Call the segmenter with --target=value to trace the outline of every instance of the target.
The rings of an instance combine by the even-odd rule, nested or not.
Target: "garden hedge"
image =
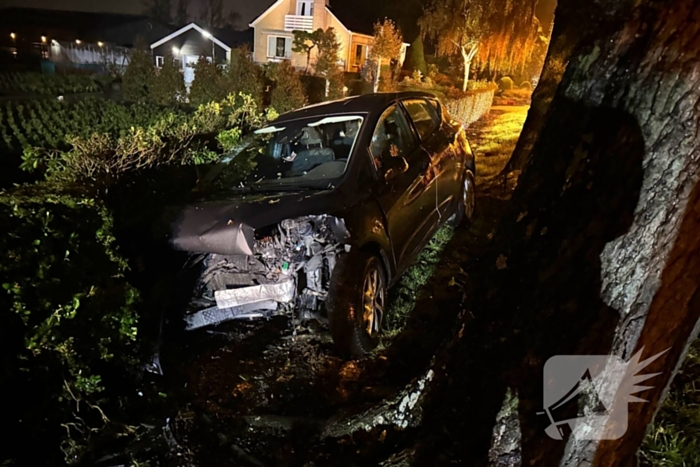
[[[490,111],[494,96],[494,89],[483,89],[485,90],[468,91],[464,97],[459,98],[445,99],[443,102],[452,116],[454,118],[466,125],[473,123]]]

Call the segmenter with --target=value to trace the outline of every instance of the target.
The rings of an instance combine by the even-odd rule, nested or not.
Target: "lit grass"
[[[409,315],[414,308],[419,294],[426,286],[440,261],[442,252],[452,238],[454,231],[452,227],[446,225],[439,229],[414,262],[405,272],[399,282],[390,292],[384,327],[385,329],[384,338],[391,339],[400,333],[406,325]]]
[[[667,397],[657,415],[654,423],[648,431],[640,452],[642,465],[658,467],[687,467],[700,465],[700,341],[696,341],[691,347],[686,360],[671,386]]]
[[[473,146],[476,153],[476,160],[477,180],[486,181],[498,175],[503,169],[509,160],[515,148],[527,116],[528,106],[506,106],[491,110],[495,115],[492,122],[485,128],[479,139]]]

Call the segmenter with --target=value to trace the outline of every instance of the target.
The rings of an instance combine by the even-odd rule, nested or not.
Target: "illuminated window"
[[[297,15],[304,16],[313,16],[314,10],[314,0],[297,0]]]
[[[283,36],[268,36],[268,47],[267,54],[268,58],[283,59],[287,59],[291,58],[292,38]]]

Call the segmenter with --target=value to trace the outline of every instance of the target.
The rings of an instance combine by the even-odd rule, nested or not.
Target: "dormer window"
[[[314,10],[314,0],[297,0],[297,15],[302,16],[313,16]]]

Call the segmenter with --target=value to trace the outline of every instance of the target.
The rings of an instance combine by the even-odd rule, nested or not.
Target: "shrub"
[[[111,113],[108,125],[102,125],[101,119],[97,118],[91,130],[67,136],[68,150],[62,150],[28,147],[24,150],[22,168],[28,171],[43,171],[47,179],[67,183],[90,181],[102,183],[108,183],[131,171],[167,164],[181,164],[202,163],[215,160],[220,156],[210,137],[222,131],[236,127],[246,132],[264,124],[275,112],[270,110],[263,114],[251,96],[241,94],[237,96],[231,95],[221,102],[210,102],[200,106],[192,113],[182,109],[154,108],[147,104],[136,104],[126,107],[111,103],[104,108],[103,113]]]
[[[527,89],[512,89],[514,90],[505,91],[500,94],[501,99],[507,100],[505,105],[527,105],[531,100],[532,95],[532,91]]]
[[[231,51],[231,59],[229,64],[224,68],[222,76],[222,85],[227,95],[233,94],[235,96],[242,94],[251,96],[258,105],[262,106],[263,82],[262,71],[259,66],[252,61],[248,48],[238,48]]]
[[[343,98],[345,94],[344,91],[345,85],[344,80],[344,76],[343,72],[338,67],[329,71],[326,77],[328,84],[328,91],[327,100],[335,100]]]
[[[520,89],[526,90],[530,90],[530,92],[533,88],[532,85],[530,81],[525,81],[520,85]]]
[[[221,73],[218,66],[214,62],[209,60],[204,56],[200,56],[194,67],[194,79],[191,86],[189,97],[190,103],[195,106],[223,100],[226,95],[226,91],[222,85]]]
[[[57,191],[38,185],[0,195],[0,221],[10,234],[0,236],[0,246],[8,259],[0,264],[0,302],[3,312],[1,331],[3,350],[3,382],[12,381],[2,392],[20,402],[17,415],[23,422],[15,435],[19,440],[47,438],[41,454],[61,455],[53,442],[57,433],[63,436],[62,449],[67,462],[77,461],[92,434],[108,423],[109,411],[101,399],[109,389],[109,375],[133,369],[138,322],[135,308],[139,294],[124,278],[127,265],[114,246],[111,215],[101,203],[88,196]],[[28,457],[35,455],[22,448],[10,455]],[[31,411],[22,401],[32,404]],[[5,443],[15,444],[6,438]]]
[[[348,83],[349,95],[354,96],[369,94],[373,92],[373,83],[365,80],[360,79],[358,80],[353,80]]]
[[[152,63],[152,57],[150,52],[137,48],[132,51],[130,63],[127,67],[122,80],[122,92],[125,99],[134,102],[142,102],[147,100],[150,95],[150,91],[155,75],[155,68]]]
[[[413,72],[418,71],[424,76],[428,76],[428,68],[425,60],[423,39],[419,34],[409,48],[408,53],[406,68]]]
[[[186,95],[186,90],[183,76],[179,69],[177,63],[172,55],[166,55],[164,58],[164,63],[161,69],[156,73],[150,90],[151,98],[156,104],[165,106],[174,105],[182,101]]]
[[[11,96],[24,94],[41,95],[62,95],[67,94],[97,92],[101,90],[100,86],[95,78],[88,76],[69,74],[45,74],[29,72],[14,72],[12,73],[0,73],[0,95],[6,95]]]
[[[326,101],[326,79],[320,76],[306,75],[301,75],[300,77],[308,103],[314,104]]]
[[[288,112],[304,106],[306,102],[306,98],[303,87],[298,74],[289,61],[283,61],[279,63],[269,63],[266,70],[266,75],[274,84],[270,97],[271,105],[274,109],[280,113]]]
[[[489,90],[496,91],[498,88],[497,84],[491,81],[481,80],[470,80],[468,84],[468,91],[474,91]]]
[[[502,77],[498,82],[498,88],[502,91],[508,91],[513,89],[514,88],[514,84],[513,80],[509,77],[505,76],[507,77]]]
[[[381,67],[381,74],[380,72],[378,91],[381,92],[391,92],[396,90],[398,85],[398,77],[401,71],[393,64],[389,64]]]

